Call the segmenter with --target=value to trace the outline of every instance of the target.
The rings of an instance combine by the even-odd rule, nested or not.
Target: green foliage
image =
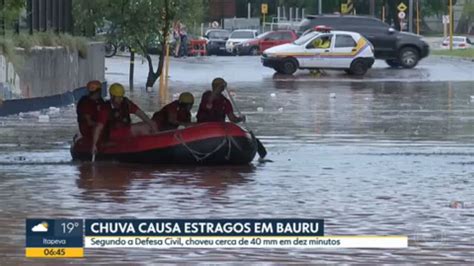
[[[6,25],[12,25],[14,21],[18,21],[20,13],[26,5],[26,1],[24,0],[4,0],[4,5],[0,7],[0,20],[4,20]]]
[[[421,0],[421,7],[422,13],[424,17],[428,16],[439,15],[447,14],[448,10],[448,7],[446,3],[448,1],[444,0]]]
[[[76,35],[83,35],[89,37],[94,36],[96,28],[103,27],[104,23],[104,18],[107,14],[107,10],[108,0],[74,0],[73,5],[74,27]]]
[[[98,0],[94,1],[86,0],[76,0],[74,3],[74,18],[76,30],[86,36],[93,36],[96,28],[104,28],[107,32],[107,38],[116,43],[123,43],[134,48],[138,48],[163,41],[163,31],[165,12],[164,8],[165,0]],[[167,15],[169,21],[178,20],[188,26],[188,30],[193,30],[195,25],[200,25],[204,16],[204,4],[205,0],[169,0],[169,12]]]
[[[21,65],[22,59],[18,54],[16,51],[16,47],[12,39],[0,38],[0,54],[3,54],[8,60],[10,62],[16,67],[22,66]]]
[[[148,53],[148,48],[151,47],[157,48],[164,47],[165,41],[169,38],[173,22],[179,20],[187,26],[188,30],[193,28],[194,25],[202,22],[204,3],[208,0],[98,0],[91,3],[86,0],[76,0],[74,4],[75,20],[75,26],[87,36],[93,35],[95,28],[104,27],[107,39],[114,43],[127,46],[142,54],[147,59],[149,67],[149,73],[147,83],[147,87],[151,87],[160,75],[163,67],[164,55],[164,49],[161,50],[158,66],[155,71],[152,63],[152,59]]]
[[[72,51],[78,51],[81,57],[87,57],[87,39],[80,37],[75,37],[71,35],[67,34],[57,34],[53,32],[37,32],[33,35],[25,34],[12,35],[12,36],[0,38],[0,45],[3,49],[4,53],[10,56],[14,56],[15,52],[15,48],[22,48],[29,52],[34,46],[64,47]]]
[[[466,0],[463,11],[463,15],[464,15],[471,19],[474,19],[474,0]]]
[[[121,0],[109,2],[107,20],[111,22],[115,30],[113,36],[116,40],[134,48],[139,48],[144,53],[146,53],[146,48],[152,43],[159,42],[163,42],[163,27],[165,27],[165,23],[168,23],[170,27],[176,11],[176,7],[170,8],[171,12],[169,14],[165,14],[165,0],[146,0],[130,1]]]

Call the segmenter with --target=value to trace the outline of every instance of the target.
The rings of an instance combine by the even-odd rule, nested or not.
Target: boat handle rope
[[[175,139],[177,139],[191,154],[196,160],[198,162],[205,160],[207,158],[218,151],[219,150],[227,143],[228,145],[228,152],[226,156],[225,157],[226,161],[230,159],[231,147],[232,147],[230,138],[226,133],[226,138],[213,150],[211,152],[205,153],[198,151],[194,150],[190,147],[188,146],[184,140],[181,135],[181,131],[180,133],[179,131],[174,134]]]

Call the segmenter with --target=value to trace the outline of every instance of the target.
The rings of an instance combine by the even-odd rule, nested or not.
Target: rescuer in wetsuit
[[[230,101],[222,94],[227,86],[227,84],[225,80],[221,78],[215,78],[212,82],[212,91],[206,91],[202,96],[201,101],[197,115],[197,123],[206,122],[225,122],[226,115],[231,122],[237,123],[245,121],[245,116],[239,117],[234,114],[232,105]]]
[[[152,119],[157,125],[159,131],[172,130],[177,128],[181,125],[183,126],[187,126],[191,124],[191,114],[190,110],[192,109],[194,102],[194,98],[192,94],[188,92],[180,93],[179,99],[172,102],[165,106],[159,111],[154,113]]]
[[[77,119],[80,132],[83,138],[92,139],[93,133],[95,128],[97,124],[99,113],[105,102],[104,101],[101,96],[102,84],[99,80],[88,81],[86,87],[89,93],[83,97],[78,101],[76,111],[77,115]]]
[[[108,140],[122,140],[128,137],[154,134],[158,132],[156,125],[139,107],[130,100],[124,96],[125,92],[124,87],[118,83],[114,83],[109,87],[110,100],[105,103],[99,114],[97,126],[94,132],[92,150],[92,154],[97,153],[97,142],[101,135],[102,131],[105,126],[107,133]],[[130,114],[134,114],[140,118],[143,122],[141,123],[132,124]]]

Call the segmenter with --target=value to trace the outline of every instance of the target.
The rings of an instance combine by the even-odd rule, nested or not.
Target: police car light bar
[[[315,26],[314,29],[316,31],[325,33],[329,33],[332,29],[333,28],[323,25],[317,25],[319,26]]]

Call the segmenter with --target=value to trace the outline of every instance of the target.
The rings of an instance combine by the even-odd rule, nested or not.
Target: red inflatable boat
[[[238,126],[232,123],[226,123],[215,122],[211,123],[204,123],[183,129],[161,132],[158,134],[149,136],[131,137],[115,142],[108,142],[100,146],[98,154],[96,154],[96,160],[114,160],[122,162],[162,164],[247,164],[252,161],[256,154],[257,147],[256,139],[252,137],[250,133]],[[74,160],[91,161],[91,141],[87,139],[79,138],[74,141],[71,150],[71,154]]]

